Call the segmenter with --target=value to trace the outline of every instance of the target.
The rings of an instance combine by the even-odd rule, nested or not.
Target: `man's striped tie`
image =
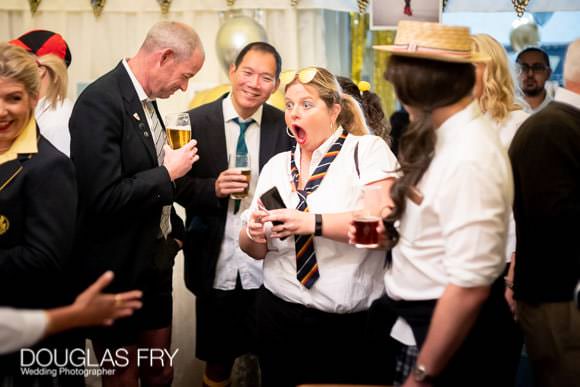
[[[146,101],[145,104],[148,116],[149,116],[151,125],[151,133],[153,137],[158,161],[159,166],[163,165],[164,155],[164,151],[163,147],[166,142],[166,134],[161,124],[152,101]],[[165,205],[162,209],[160,224],[161,233],[165,239],[171,231],[170,215],[171,213],[171,205]]]
[[[311,288],[320,276],[314,246],[314,235],[295,235],[296,266],[297,272],[297,279],[302,285],[309,289]],[[307,197],[319,187],[329,167],[340,151],[348,134],[347,130],[343,130],[342,134],[330,148],[320,162],[307,182],[303,190],[296,189],[300,200],[297,209],[300,211],[308,212]],[[291,153],[291,160],[290,165],[294,186],[298,188],[300,179],[294,156],[295,152],[295,146]]]

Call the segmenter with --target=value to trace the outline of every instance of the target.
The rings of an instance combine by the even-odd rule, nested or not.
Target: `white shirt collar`
[[[478,117],[482,114],[479,107],[478,103],[474,100],[462,110],[456,113],[447,119],[437,130],[437,143],[436,147],[439,148],[447,143],[451,143],[455,137],[456,139],[455,133],[459,130],[463,130],[466,125]]]
[[[567,89],[563,88],[558,88],[556,92],[554,100],[560,102],[570,105],[580,110],[580,94],[575,93]]]
[[[317,148],[313,152],[311,162],[311,170],[316,167],[318,163],[327,152],[328,150],[334,143],[342,133],[343,129],[340,125],[331,136],[326,140]],[[300,167],[301,147],[297,143],[295,154],[296,166],[300,172]]]
[[[123,59],[122,63],[126,70],[130,78],[139,99],[142,102],[153,101],[147,95],[142,86],[137,79],[135,75],[132,71],[126,59]]]
[[[223,112],[224,122],[226,123],[236,118],[241,118],[235,108],[231,96],[230,92],[223,101]],[[246,122],[252,119],[256,122],[258,126],[261,126],[261,122],[263,110],[263,105],[262,105],[253,113],[255,114],[242,121]]]

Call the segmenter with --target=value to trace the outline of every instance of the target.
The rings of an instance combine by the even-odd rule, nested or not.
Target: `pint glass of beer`
[[[189,116],[187,113],[173,113],[165,116],[165,123],[167,134],[167,139],[169,146],[173,149],[178,149],[188,143],[191,139],[191,128]]]
[[[385,200],[382,196],[380,187],[376,186],[363,186],[362,195],[359,205],[359,209],[355,213],[353,222],[355,227],[355,234],[354,238],[355,246],[359,248],[375,248],[379,246],[379,236],[377,230],[378,225],[381,220],[380,215],[382,204]]]
[[[250,184],[251,178],[251,174],[250,157],[248,153],[244,154],[231,154],[229,157],[229,167],[232,168],[239,169],[242,175],[246,177],[248,185],[242,192],[233,193],[229,196],[234,199],[243,199],[248,195],[249,191]]]

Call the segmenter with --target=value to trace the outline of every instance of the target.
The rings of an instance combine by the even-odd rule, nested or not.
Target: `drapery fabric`
[[[115,66],[122,58],[131,56],[136,52],[150,27],[156,22],[162,20],[175,20],[184,22],[194,27],[199,34],[206,50],[206,61],[202,69],[190,82],[190,89],[185,93],[179,92],[168,100],[160,103],[161,111],[178,111],[186,109],[195,91],[227,83],[228,79],[218,59],[215,47],[215,40],[225,11],[236,9],[249,16],[255,17],[265,29],[270,43],[277,47],[283,59],[283,68],[299,68],[310,65],[319,65],[341,74],[349,75],[349,64],[343,59],[348,58],[348,15],[345,11],[356,9],[347,5],[357,2],[346,0],[300,0],[297,7],[290,6],[290,1],[274,0],[260,1],[238,0],[232,8],[227,7],[225,0],[174,0],[167,15],[162,15],[157,2],[153,0],[108,0],[100,17],[94,16],[89,0],[43,0],[36,13],[32,16],[27,0],[1,0],[0,5],[0,41],[4,41],[36,28],[52,30],[61,33],[67,41],[72,51],[72,63],[69,69],[69,96],[74,100],[83,83],[89,83]]]

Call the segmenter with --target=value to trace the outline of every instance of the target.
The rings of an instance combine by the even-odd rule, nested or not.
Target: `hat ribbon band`
[[[453,56],[462,57],[468,57],[472,54],[472,50],[459,50],[461,51],[433,48],[421,46],[412,43],[410,44],[394,44],[396,51],[403,51],[421,53],[428,53],[449,55]]]

